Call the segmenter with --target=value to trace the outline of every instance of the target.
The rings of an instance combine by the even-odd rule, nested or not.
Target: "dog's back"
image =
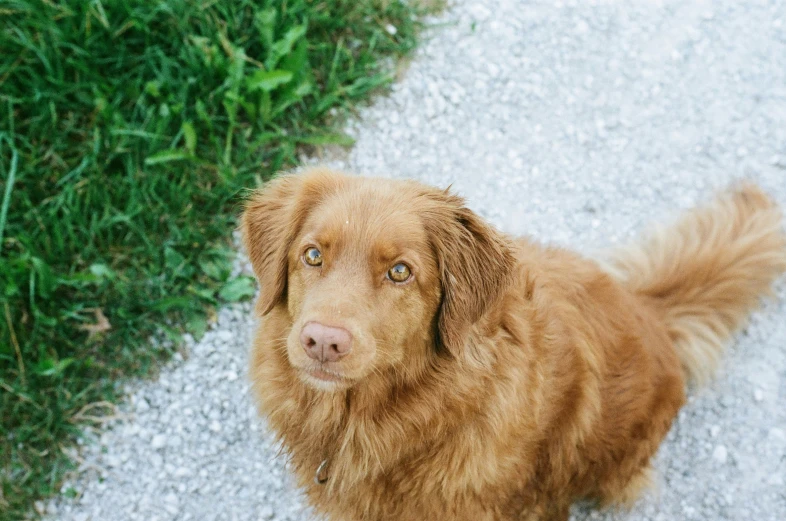
[[[607,269],[637,301],[638,313],[646,317],[639,328],[644,338],[656,339],[652,344],[657,361],[652,400],[646,409],[653,417],[649,432],[639,440],[631,440],[630,453],[646,451],[648,446],[654,452],[679,407],[672,407],[678,393],[668,382],[673,382],[672,348],[686,380],[701,384],[711,377],[731,336],[746,320],[761,298],[769,293],[776,278],[786,270],[786,238],[782,229],[782,214],[770,198],[753,185],[744,185],[719,194],[711,203],[688,212],[673,225],[656,228],[642,241],[613,252]],[[627,503],[636,498],[640,488],[648,482],[646,460],[641,461],[641,473],[633,472],[627,486],[623,480],[629,472],[622,468],[603,485],[599,495],[603,501]],[[611,391],[605,403],[611,417],[619,419],[622,405],[614,402],[614,394],[623,404],[635,399],[628,389],[606,382]],[[619,367],[619,379],[639,378],[647,372],[631,372]],[[611,436],[617,429],[613,422],[608,431]],[[617,360],[624,360],[625,353],[617,353]],[[655,338],[664,333],[669,340]]]
[[[771,199],[755,186],[748,184],[723,192],[709,205],[689,212],[672,226],[655,228],[644,241],[619,250],[612,255],[611,270],[628,289],[648,300],[660,313],[688,377],[699,383],[707,381],[712,375],[730,337],[744,322],[763,296],[769,293],[775,279],[786,270],[786,238],[783,233],[781,212]]]

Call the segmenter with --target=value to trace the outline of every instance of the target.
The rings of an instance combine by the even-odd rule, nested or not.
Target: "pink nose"
[[[301,332],[300,339],[302,345],[306,353],[310,358],[323,362],[334,362],[346,355],[351,351],[352,336],[346,329],[326,326],[317,322],[309,322],[303,328]]]

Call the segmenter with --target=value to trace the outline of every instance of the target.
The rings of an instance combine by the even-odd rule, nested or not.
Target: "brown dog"
[[[563,250],[501,235],[464,206],[461,198],[416,182],[361,178],[315,169],[304,174],[279,177],[249,200],[242,222],[245,245],[262,288],[256,309],[263,319],[253,346],[252,374],[261,410],[289,452],[297,476],[317,511],[336,521],[417,520],[567,520],[571,501],[593,497],[603,504],[631,502],[648,481],[649,463],[684,400],[685,377],[707,378],[726,342],[786,266],[786,247],[779,209],[760,191],[749,184],[727,193],[641,244],[615,253],[607,268]]]

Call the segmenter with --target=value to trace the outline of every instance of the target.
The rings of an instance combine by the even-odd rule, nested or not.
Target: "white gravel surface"
[[[438,185],[452,184],[477,211],[508,232],[527,234],[585,251],[623,241],[648,221],[663,219],[707,197],[713,189],[743,175],[756,179],[786,207],[786,3],[782,1],[563,1],[461,0],[445,13],[410,67],[388,96],[379,99],[348,126],[359,141],[348,157],[335,163],[356,172],[416,178]],[[77,499],[62,498],[41,507],[61,520],[311,520],[266,429],[254,412],[246,378],[247,348],[254,323],[249,303],[222,309],[215,324],[200,342],[188,341],[187,359],[174,361],[156,381],[135,383],[121,412],[123,418],[83,444],[83,472],[63,488],[78,492]],[[770,301],[733,343],[717,381],[692,395],[658,456],[659,488],[625,515],[574,509],[574,520],[731,520],[784,521],[786,510],[786,283],[778,285],[778,301]]]

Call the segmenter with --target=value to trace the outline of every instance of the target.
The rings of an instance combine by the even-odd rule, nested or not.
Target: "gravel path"
[[[686,0],[622,2],[599,0],[521,2],[460,0],[453,6],[390,94],[362,112],[349,130],[359,141],[349,156],[334,163],[357,172],[418,178],[437,185],[453,184],[477,211],[508,232],[527,234],[585,251],[625,240],[646,222],[664,218],[709,196],[711,190],[743,175],[755,178],[786,207],[786,4],[783,0],[698,2]],[[66,486],[79,494],[75,500],[62,499],[44,506],[55,520],[310,520],[263,423],[253,413],[245,372],[249,335],[254,325],[248,303],[221,310],[215,325],[199,343],[188,341],[187,360],[173,362],[156,381],[136,384],[121,411],[123,418],[83,448],[84,473]],[[644,499],[628,514],[603,514],[575,508],[574,520],[785,520],[786,512],[786,283],[780,282],[777,301],[769,302],[733,344],[717,381],[692,396],[658,456],[659,492]]]

